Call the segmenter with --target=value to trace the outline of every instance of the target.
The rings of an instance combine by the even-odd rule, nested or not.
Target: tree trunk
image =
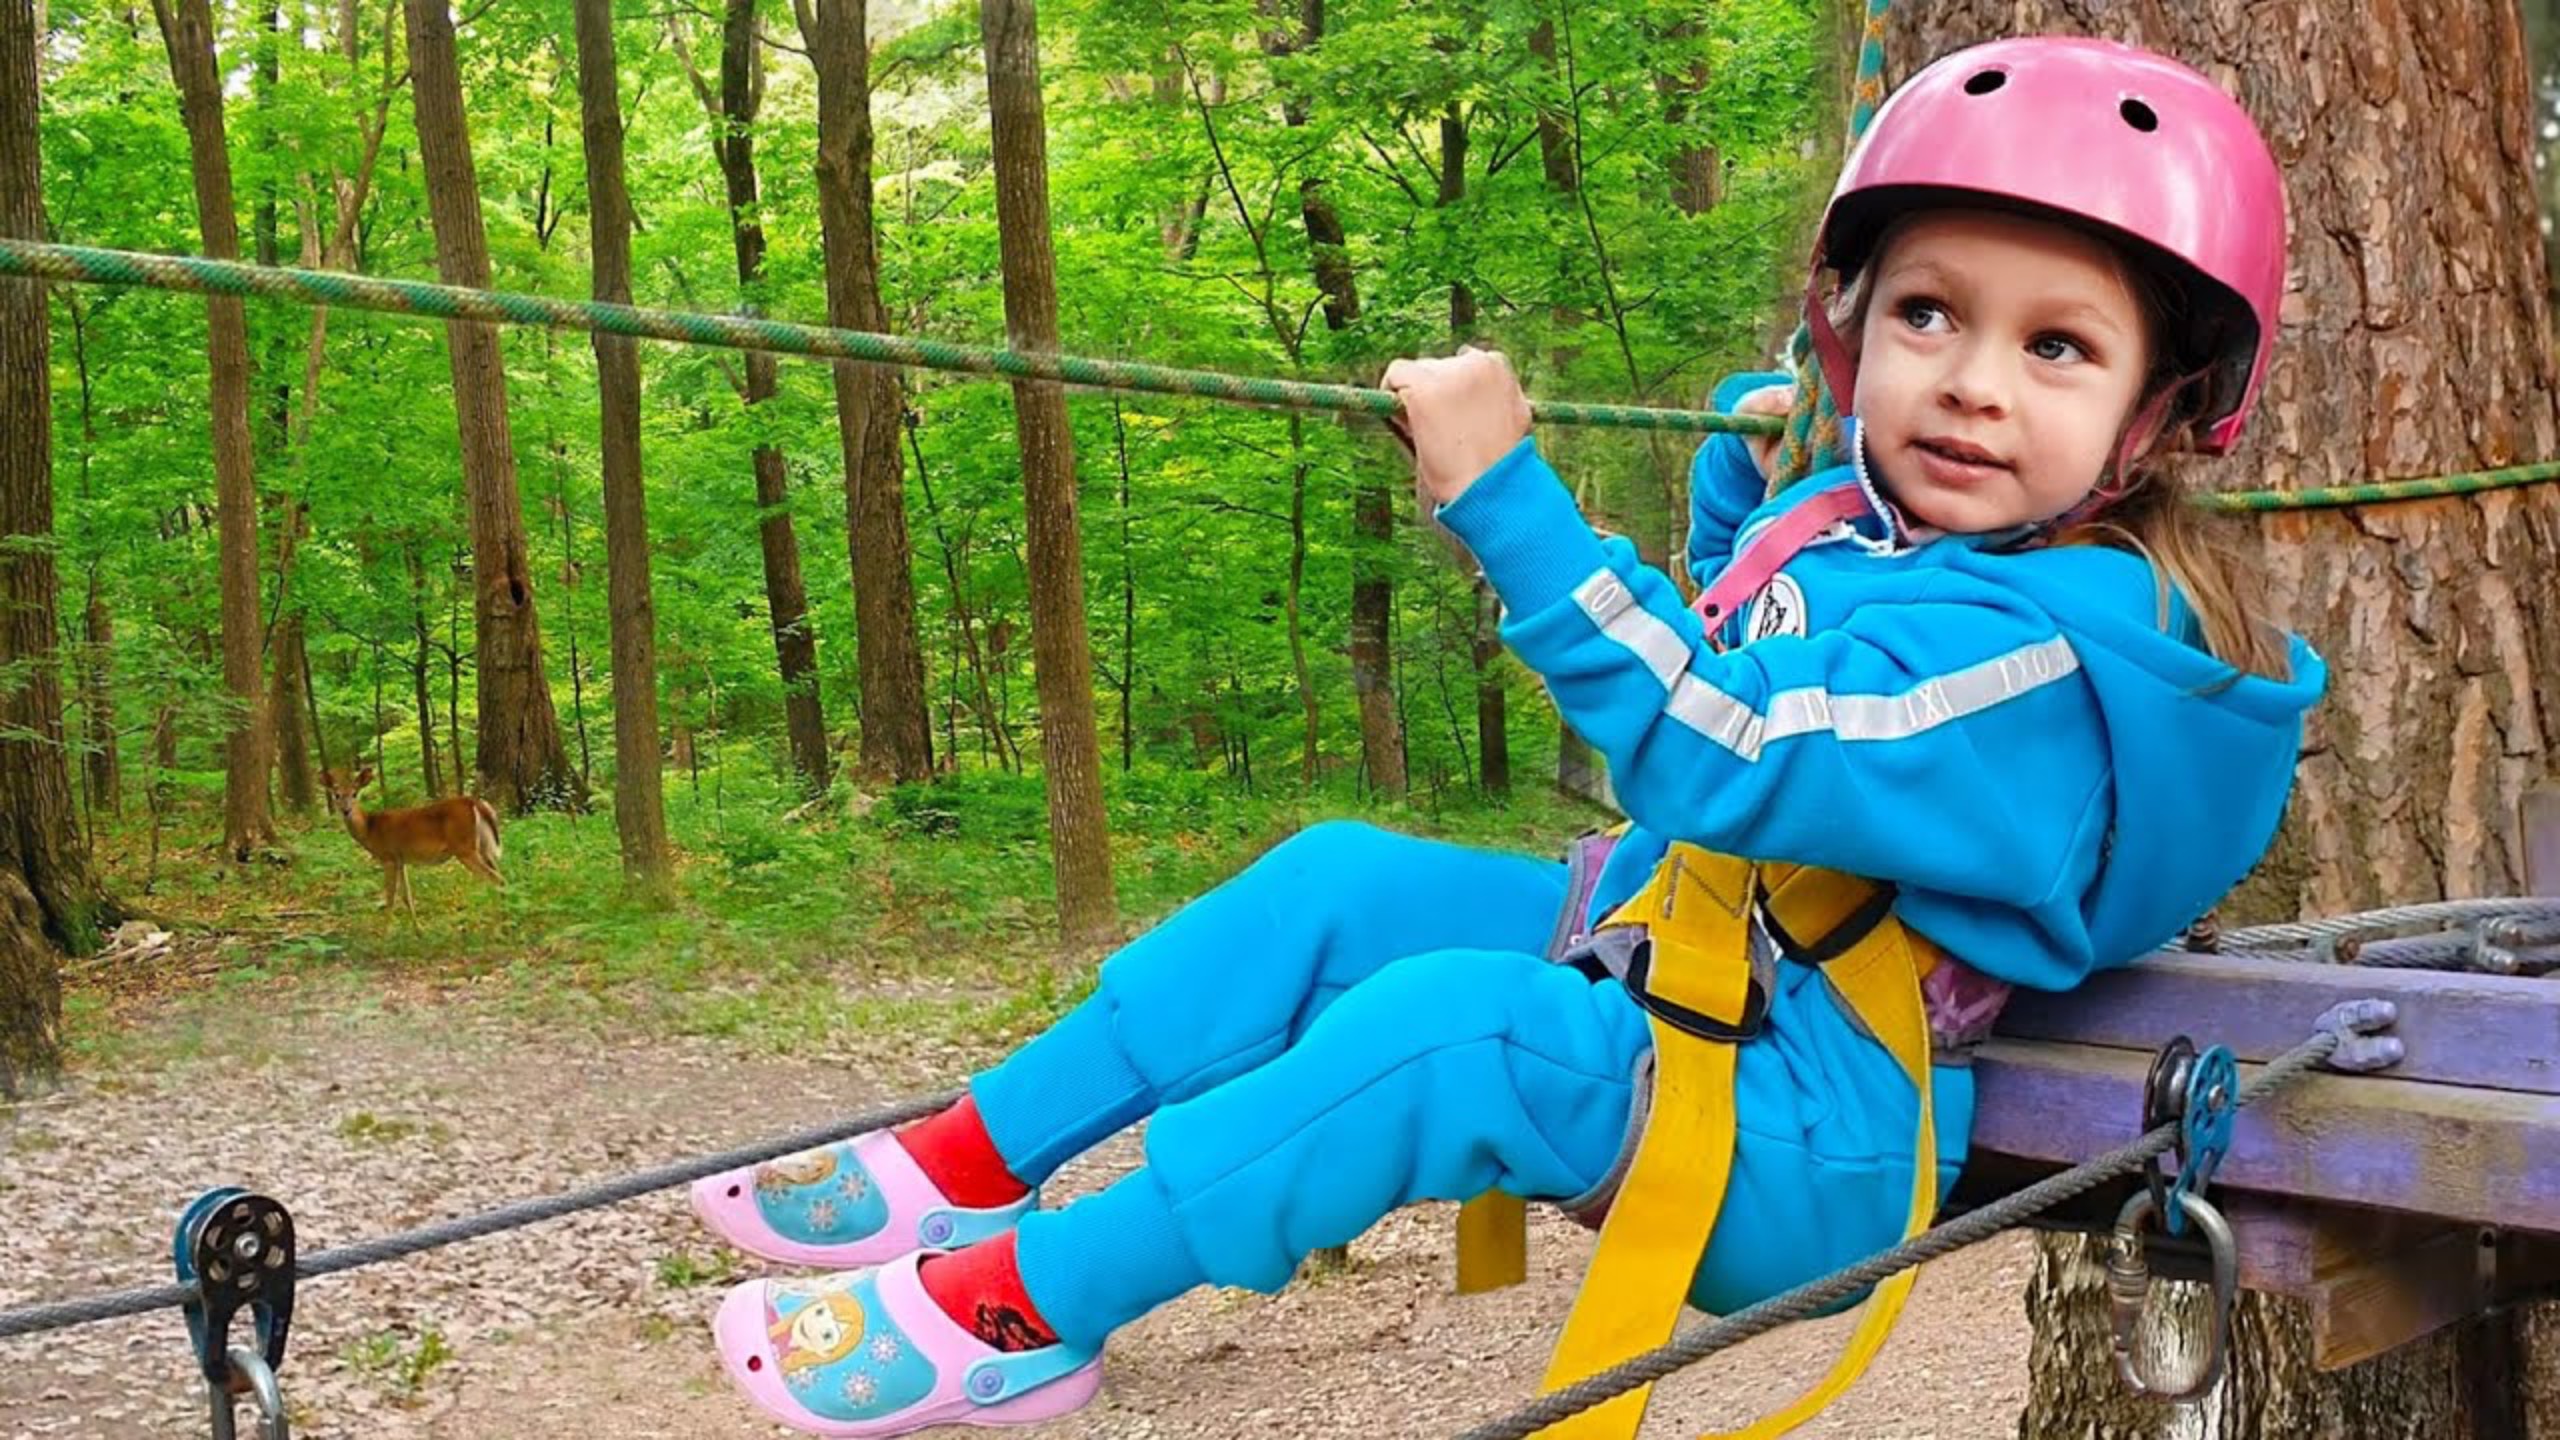
[[[1507,694],[1504,672],[1509,662],[1499,636],[1500,602],[1480,575],[1476,581],[1477,629],[1473,656],[1476,670],[1480,750],[1485,790],[1499,794],[1508,791]],[[1540,62],[1544,82],[1557,100],[1541,106],[1537,123],[1544,180],[1560,196],[1576,196],[1580,181],[1571,80],[1560,68],[1555,23],[1543,20],[1531,33],[1529,49]],[[1605,803],[1609,791],[1601,761],[1595,751],[1558,712],[1556,788],[1562,793]],[[1559,304],[1550,308],[1553,334],[1566,335],[1580,322],[1568,307]],[[1550,356],[1549,373],[1568,373],[1570,350],[1561,341]],[[1503,767],[1498,782],[1494,761],[1499,755]],[[1559,271],[1566,262],[1559,251]]]
[[[415,648],[411,671],[421,748],[423,793],[435,797],[446,793],[438,763],[432,684],[433,644],[427,616],[425,570],[422,554],[414,543],[405,547],[412,587]],[[458,734],[454,736],[453,758],[458,771],[461,763]]]
[[[1131,498],[1131,476],[1124,411],[1116,394],[1112,397],[1116,456],[1118,460],[1117,515],[1120,542],[1121,650],[1117,690],[1121,770],[1126,774],[1133,768],[1135,741],[1133,715],[1133,697],[1137,682],[1137,664],[1135,652],[1136,582],[1134,567]]]
[[[114,717],[114,660],[112,610],[100,585],[99,562],[93,555],[88,564],[80,684],[88,801],[92,808],[120,814],[120,753]],[[84,306],[71,297],[65,297],[73,344],[74,370],[79,382],[81,426],[80,483],[84,504],[93,494],[90,484],[97,444],[95,393],[86,344]],[[40,7],[35,33],[45,34]]]
[[[289,495],[278,496],[278,545],[276,614],[272,629],[274,662],[269,693],[269,715],[273,729],[278,787],[284,806],[307,815],[317,801],[310,758],[314,737],[306,729],[305,695],[308,671],[303,613],[291,590],[292,564],[305,522],[306,507]]]
[[[301,610],[291,599],[291,564],[300,535],[304,507],[284,487],[271,483],[262,500],[276,514],[277,573],[276,609],[266,642],[273,659],[267,713],[272,729],[272,753],[278,797],[286,808],[306,816],[317,802],[301,693],[307,666]],[[280,264],[278,191],[281,179],[275,141],[280,126],[268,125],[262,155],[269,173],[261,182],[253,219],[253,243],[258,264],[269,266]],[[289,32],[280,0],[264,4],[254,95],[261,112],[271,112],[280,71],[279,50]],[[269,392],[267,409],[270,455],[283,455],[290,441],[291,386],[281,369]]]
[[[1036,683],[1040,704],[1046,786],[1061,927],[1071,940],[1097,937],[1116,924],[1116,897],[1101,784],[1086,618],[1072,438],[1064,389],[1053,382],[1022,381],[1014,385],[1018,451],[1022,456]],[[1058,348],[1057,298],[1050,230],[1035,0],[981,0],[981,25],[988,81],[1008,340],[1018,349],[1053,352]]]
[[[889,368],[841,363],[833,367],[845,472],[845,504],[856,613],[862,768],[900,783],[930,779],[933,768],[904,498],[900,434],[903,392],[897,373]],[[873,140],[865,0],[813,0],[803,11],[818,88],[818,178],[830,323],[875,333],[890,328],[879,286],[873,202]]]
[[[120,814],[120,774],[119,743],[115,725],[113,665],[114,637],[111,611],[93,576],[84,620],[89,664],[85,667],[83,706],[88,783],[92,806],[112,814]]]
[[[1550,187],[1563,194],[1578,188],[1578,173],[1564,106],[1540,105],[1536,124],[1544,176]],[[1540,60],[1550,83],[1562,83],[1557,73],[1556,29],[1553,20],[1543,20],[1533,28],[1529,40],[1529,51]]]
[[[268,709],[274,728],[278,797],[286,808],[307,815],[317,802],[311,763],[312,736],[309,732],[303,698],[308,661],[302,613],[297,609],[278,615],[274,628],[274,663],[269,690]],[[299,524],[298,508],[288,510],[285,524]]]
[[[2241,82],[2237,93],[2268,134],[2290,178],[2293,275],[2276,362],[2246,444],[2232,460],[2193,466],[2195,484],[2292,488],[2517,464],[2554,454],[2560,411],[2530,157],[2533,106],[2515,0],[2340,8],[2313,0],[2127,7],[2090,0],[1944,0],[1895,9],[1886,49],[1892,79],[1961,44],[2031,28],[2089,31],[2150,46]],[[2267,860],[2228,909],[2238,921],[2450,896],[2520,892],[2524,876],[2514,820],[2519,792],[2554,768],[2550,708],[2560,701],[2560,490],[2545,486],[2459,499],[2272,516],[2239,526],[2244,560],[2267,579],[2278,619],[2303,630],[2331,664],[2331,695],[2312,714],[2289,820]],[[2550,1307],[2494,1315],[2337,1374],[2315,1374],[2299,1308],[2251,1297],[2233,1338],[2243,1361],[2195,1412],[2127,1401],[2111,1380],[2100,1286],[2083,1242],[2046,1242],[2026,1303],[2047,1324],[2035,1351],[2023,1440],[2120,1440],[2188,1433],[2246,1440],[2343,1435],[2444,1440],[2560,1435],[2560,1415],[2527,1400],[2553,1363]]]
[[[1674,207],[1687,216],[1703,215],[1721,201],[1722,167],[1718,148],[1691,133],[1694,104],[1713,79],[1707,63],[1699,58],[1672,72],[1657,73],[1654,81],[1657,91],[1665,97],[1665,124],[1680,139],[1669,158],[1669,197]],[[1669,26],[1664,37],[1667,49],[1686,50],[1695,46],[1699,26],[1695,20],[1682,20]]]
[[[57,581],[52,535],[49,321],[44,287],[28,281],[0,281],[0,414],[12,418],[0,427],[0,672],[17,678],[0,689],[0,1101],[18,1098],[53,1075],[60,1058],[59,962],[66,951],[90,948],[99,929],[117,918],[90,875],[74,838],[69,776],[65,767],[55,605]],[[39,181],[37,31],[31,6],[0,4],[0,237],[46,239]]]
[[[1394,491],[1382,467],[1363,466],[1353,497],[1352,586],[1347,648],[1360,718],[1364,774],[1370,786],[1389,795],[1402,795],[1407,787],[1404,737],[1390,681],[1392,659],[1389,632],[1394,603],[1393,569],[1397,509]],[[1323,177],[1309,172],[1300,181],[1301,218],[1307,237],[1313,278],[1323,296],[1322,307],[1328,330],[1340,334],[1360,318],[1358,280],[1346,247],[1346,234]],[[1285,27],[1266,36],[1265,49],[1276,57],[1321,44],[1325,23],[1324,0],[1297,0],[1299,25],[1293,36]],[[1283,104],[1284,121],[1292,128],[1304,126],[1310,116],[1303,100],[1293,96]]]
[[[495,325],[478,322],[448,322],[450,358],[471,534],[475,606],[478,793],[503,810],[520,813],[536,805],[578,806],[584,798],[568,759],[545,674],[510,432],[500,343]],[[486,289],[491,271],[459,77],[452,22],[445,0],[404,0],[417,127],[440,277],[445,283]]]
[[[762,561],[771,630],[786,709],[786,725],[793,769],[809,792],[825,789],[831,763],[819,685],[816,638],[808,617],[805,585],[789,501],[786,459],[778,446],[759,442],[752,455]],[[760,181],[754,156],[754,128],[764,91],[754,0],[727,0],[716,105],[714,150],[725,182],[741,296],[750,313],[762,313],[766,240],[761,220]],[[745,404],[751,409],[778,394],[777,362],[771,354],[750,351],[745,357]]]
[[[615,741],[614,814],[625,875],[648,888],[665,886],[669,862],[660,770],[657,680],[649,543],[640,446],[640,379],[636,340],[599,332],[592,336],[598,367]],[[574,21],[592,238],[592,296],[597,302],[628,305],[631,300],[631,207],[627,190],[611,0],[575,0]]]
[[[257,560],[257,507],[249,420],[249,367],[244,303],[234,296],[207,300],[210,365],[210,404],[218,509],[218,561],[224,683],[237,709],[225,741],[226,771],[223,849],[237,861],[274,840],[267,795],[268,728],[262,678],[262,637]],[[154,0],[187,130],[204,253],[215,259],[238,260],[239,242],[223,122],[221,90],[208,0]]]

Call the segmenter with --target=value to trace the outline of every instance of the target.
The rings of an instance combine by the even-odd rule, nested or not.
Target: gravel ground
[[[462,991],[344,1006],[143,1007],[129,1022],[142,1045],[192,1057],[92,1071],[0,1121],[0,1306],[165,1280],[173,1217],[204,1186],[233,1182],[272,1192],[290,1206],[310,1250],[751,1140],[941,1082],[968,1062],[958,1051],[774,1060],[703,1043],[544,1031]],[[706,1325],[722,1281],[752,1263],[708,1242],[676,1192],[310,1283],[299,1296],[283,1378],[299,1437],[769,1437],[783,1434],[729,1394],[710,1357]],[[1042,1433],[1057,1437],[1439,1437],[1499,1414],[1533,1392],[1591,1238],[1551,1216],[1535,1219],[1530,1282],[1500,1293],[1460,1298],[1449,1284],[1448,1205],[1395,1215],[1354,1246],[1352,1266],[1271,1296],[1199,1292],[1149,1317],[1114,1341],[1103,1400]],[[1862,1385],[1799,1435],[1929,1440],[2014,1434],[2025,1391],[2029,1330],[2020,1304],[2032,1246],[2016,1235],[1931,1266],[1896,1339]],[[0,1437],[202,1436],[206,1406],[175,1311],[0,1343]],[[1690,1435],[1784,1400],[1825,1365],[1847,1322],[1837,1318],[1762,1338],[1661,1387],[1647,1435]],[[1068,1193],[1108,1181],[1136,1156],[1125,1138],[1082,1160],[1060,1180]]]

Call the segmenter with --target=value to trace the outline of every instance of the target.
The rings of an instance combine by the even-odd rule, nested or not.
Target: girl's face
[[[2151,369],[2143,314],[2118,257],[2099,240],[2066,226],[1986,210],[1925,212],[1896,227],[1876,259],[1859,347],[1854,411],[1863,429],[1868,457],[1884,490],[1916,521],[1949,532],[1980,533],[2049,520],[2069,510],[2097,486]]]

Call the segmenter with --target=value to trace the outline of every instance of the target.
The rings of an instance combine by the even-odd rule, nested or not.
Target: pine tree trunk
[[[73,838],[73,812],[64,750],[56,615],[57,577],[52,540],[50,337],[45,290],[31,281],[0,280],[0,417],[0,546],[0,671],[16,678],[0,690],[0,1101],[16,1099],[50,1078],[59,1063],[59,963],[66,950],[89,948],[99,930],[119,918],[96,885]],[[46,239],[39,181],[37,31],[32,6],[0,3],[0,237]]]
[[[640,375],[636,341],[599,332],[592,337],[599,375],[602,476],[608,571],[608,600],[615,738],[614,814],[624,872],[646,888],[665,885],[669,863],[659,750],[658,699],[649,543],[640,440]],[[631,301],[631,208],[627,188],[611,0],[575,0],[574,25],[592,237],[593,299],[626,306]]]
[[[257,506],[249,421],[249,365],[244,304],[234,296],[207,300],[210,365],[210,411],[217,490],[219,586],[224,683],[238,710],[223,744],[226,761],[223,851],[239,861],[274,839],[266,790],[270,740],[262,675],[262,632],[257,561]],[[187,130],[200,226],[208,257],[238,260],[239,244],[209,0],[154,0]]]
[[[537,805],[578,806],[584,799],[566,750],[545,673],[506,403],[502,352],[496,328],[486,322],[448,322],[449,349],[471,534],[475,605],[478,793],[502,810],[519,813]],[[404,0],[417,128],[440,277],[445,283],[485,289],[491,277],[487,246],[463,103],[452,21],[445,0]]]
[[[899,437],[904,394],[895,370],[845,363],[833,367],[844,465],[848,541],[855,594],[862,768],[874,775],[904,783],[932,777],[932,732],[924,694],[922,647],[918,635]],[[867,332],[890,329],[880,292],[873,203],[873,140],[865,0],[815,0],[808,38],[818,81],[819,139],[818,181],[830,323]]]
[[[1098,936],[1116,924],[1116,896],[1102,793],[1086,617],[1072,437],[1063,387],[1053,383],[1024,381],[1014,384],[1017,440],[1023,466],[1036,684],[1040,703],[1046,788],[1061,927],[1071,940]],[[988,80],[1008,340],[1018,349],[1055,352],[1059,335],[1048,201],[1035,0],[981,0],[981,25]]]
[[[2553,455],[2560,416],[2528,131],[2535,112],[2516,0],[2424,0],[2343,10],[2322,0],[2212,0],[2184,6],[2123,7],[2100,0],[1939,0],[1895,9],[1886,52],[1892,81],[1959,44],[2031,29],[2093,32],[2150,46],[2236,82],[2289,174],[2293,270],[2275,368],[2241,452],[2191,469],[2193,483],[2225,488],[2310,486],[2510,465]],[[2456,895],[2516,893],[2524,882],[2514,816],[2519,792],[2554,766],[2549,714],[2560,698],[2560,489],[2547,486],[2461,499],[2273,516],[2237,527],[2243,558],[2268,579],[2279,618],[2303,630],[2331,663],[2331,694],[2312,715],[2291,813],[2271,855],[2225,911],[2236,922]],[[2103,1300],[2081,1242],[2046,1242],[2026,1303],[2042,1322],[2022,1440],[2119,1440],[2193,1433],[2245,1440],[2335,1437],[2560,1437],[2560,1416],[2532,1402],[2530,1377],[2555,1363],[2550,1307],[2492,1316],[2335,1375],[2315,1373],[2299,1308],[2252,1297],[2242,1308],[2235,1370],[2195,1412],[2127,1401],[2109,1377]]]
[[[819,686],[816,638],[807,613],[806,590],[789,501],[786,459],[778,445],[759,443],[753,451],[752,464],[759,516],[759,536],[770,623],[784,697],[791,762],[804,787],[814,793],[828,785],[831,762]],[[761,314],[766,240],[761,220],[760,181],[754,155],[754,130],[764,91],[754,0],[726,0],[714,148],[724,178],[740,289],[750,309]],[[745,358],[745,404],[751,409],[778,394],[778,367],[773,355],[750,351]]]

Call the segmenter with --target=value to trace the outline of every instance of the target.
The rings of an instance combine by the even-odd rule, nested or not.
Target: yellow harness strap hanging
[[[1768,866],[1676,843],[1644,887],[1603,924],[1642,924],[1650,941],[1641,967],[1628,976],[1629,990],[1648,1006],[1656,1044],[1652,1110],[1545,1378],[1545,1389],[1559,1389],[1667,1341],[1673,1331],[1729,1184],[1737,1134],[1734,1096],[1738,1044],[1757,1031],[1768,997],[1753,985],[1749,934],[1755,898],[1765,892],[1769,916],[1788,936],[1819,943],[1882,902],[1880,887],[1854,877],[1798,866]],[[1918,981],[1935,955],[1888,914],[1878,913],[1823,969],[1842,999],[1889,1050],[1917,1087],[1919,1113],[1908,1237],[1925,1227],[1936,1209],[1936,1170],[1929,1080],[1930,1037]],[[1856,1380],[1884,1343],[1914,1277],[1907,1271],[1877,1287],[1834,1368],[1800,1399],[1726,1439],[1759,1440],[1783,1434],[1817,1413]],[[1631,1440],[1641,1423],[1651,1387],[1643,1387],[1538,1432],[1549,1440]]]

